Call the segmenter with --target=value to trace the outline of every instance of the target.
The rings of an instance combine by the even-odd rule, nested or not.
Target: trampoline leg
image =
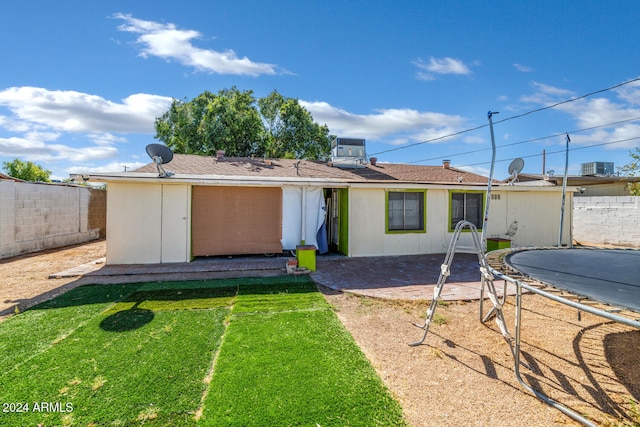
[[[522,289],[519,283],[516,283],[517,290],[516,293],[516,325],[514,349],[514,369],[516,377],[521,386],[531,393],[539,399],[570,417],[586,426],[593,427],[598,427],[577,413],[562,405],[526,384],[522,378],[520,372],[520,361],[521,323]]]

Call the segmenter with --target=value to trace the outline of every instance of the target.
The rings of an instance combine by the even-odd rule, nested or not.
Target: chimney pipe
[[[224,160],[225,152],[224,150],[217,150],[215,151],[216,157],[216,159],[219,161]]]
[[[450,169],[450,160],[443,160],[443,168],[446,169]]]

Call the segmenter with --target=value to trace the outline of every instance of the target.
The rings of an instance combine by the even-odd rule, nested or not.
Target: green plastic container
[[[502,249],[506,249],[511,247],[511,242],[509,239],[499,238],[487,238],[487,251],[490,251]]]
[[[316,271],[316,247],[312,245],[297,245],[296,248],[296,257],[298,261],[298,268],[305,268],[311,271]]]

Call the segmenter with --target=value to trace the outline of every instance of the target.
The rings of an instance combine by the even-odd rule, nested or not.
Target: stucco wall
[[[453,235],[449,230],[449,189],[427,189],[426,194],[426,233],[386,233],[385,204],[385,189],[357,188],[352,187],[349,192],[349,243],[349,256],[403,255],[446,252]],[[493,198],[490,203],[490,212],[486,237],[504,237],[512,222],[517,221],[518,229],[513,239],[513,247],[557,245],[560,219],[561,192],[557,191],[528,189],[510,187],[502,190],[492,189]],[[571,239],[571,214],[572,194],[568,193],[566,199],[563,232],[563,243],[568,244]],[[474,242],[470,234],[463,233],[458,242],[459,248],[471,248]],[[420,188],[417,186],[406,186],[395,190]],[[478,190],[481,188],[470,188],[466,190]]]
[[[575,198],[574,207],[573,237],[576,242],[586,245],[599,245],[608,244],[633,247],[640,247],[640,196],[623,196],[611,197],[603,196],[601,197],[583,197]]]
[[[189,262],[190,252],[190,215],[191,195],[189,185],[165,185],[134,183],[109,183],[107,202],[107,264],[163,263],[161,262]]]
[[[106,191],[86,187],[35,183],[15,182],[11,180],[1,180],[0,185],[0,258],[4,258],[27,253],[85,242],[104,236],[106,223]]]

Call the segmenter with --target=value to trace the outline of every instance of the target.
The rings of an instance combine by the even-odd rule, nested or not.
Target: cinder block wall
[[[75,244],[97,239],[105,235],[106,221],[106,191],[77,186],[36,183],[15,182],[11,180],[0,180],[0,259],[17,255]]]
[[[594,196],[592,197],[574,197],[573,202],[573,237],[576,242],[587,245],[600,245],[607,244],[640,248],[640,196]]]

